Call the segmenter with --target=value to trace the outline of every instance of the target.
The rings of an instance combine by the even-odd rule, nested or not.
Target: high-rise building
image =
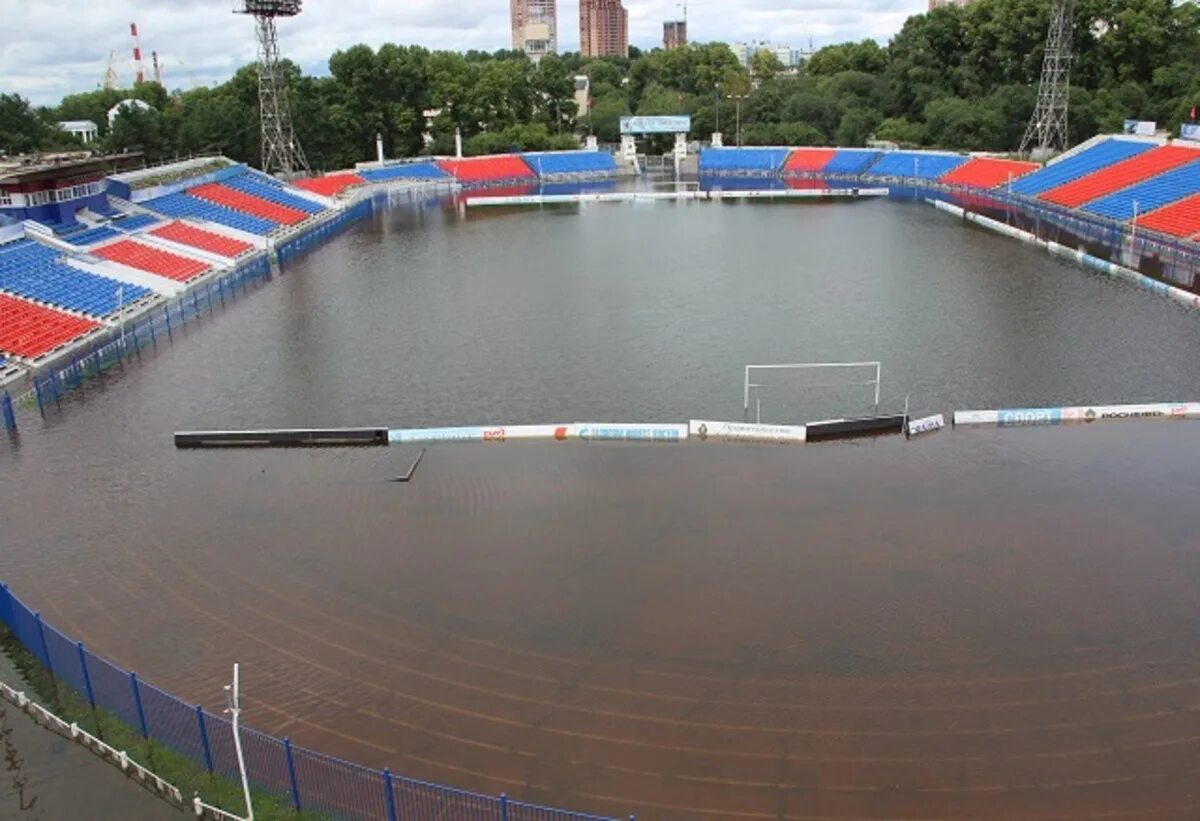
[[[580,0],[580,32],[581,54],[584,58],[610,56],[627,57],[629,52],[628,35],[628,13],[619,0]]]
[[[675,20],[671,21],[665,21],[663,25],[664,30],[663,43],[666,50],[672,50],[687,45],[688,41],[687,36],[687,24],[686,20]]]
[[[510,0],[513,49],[525,52],[535,61],[547,54],[557,52],[557,0]]]

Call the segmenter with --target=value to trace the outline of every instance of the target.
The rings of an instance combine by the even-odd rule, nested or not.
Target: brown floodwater
[[[872,203],[829,207],[629,207],[457,219],[441,211],[389,212],[313,256],[271,285],[69,400],[0,450],[4,581],[64,632],[175,695],[219,710],[230,663],[242,663],[247,724],[359,763],[483,792],[640,819],[1196,818],[1200,809],[1200,539],[1196,534],[1200,424],[1151,422],[1030,430],[948,431],[925,438],[797,447],[607,445],[574,443],[432,446],[409,485],[386,481],[408,467],[408,450],[219,453],[174,451],[169,434],[179,428],[307,424],[431,424],[741,417],[741,366],[794,359],[884,359],[885,406],[912,399],[917,410],[1199,398],[1197,316],[917,208]]]

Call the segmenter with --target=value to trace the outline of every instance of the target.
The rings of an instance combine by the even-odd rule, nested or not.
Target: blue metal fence
[[[241,735],[248,775],[254,787],[287,800],[293,807],[340,818],[368,821],[421,821],[425,819],[468,818],[474,821],[614,821],[608,818],[512,801],[506,796],[490,796],[398,776],[360,766],[293,745],[289,742],[243,727]],[[164,692],[103,659],[55,629],[10,592],[6,585],[0,585],[0,618],[17,640],[64,684],[99,709],[114,714],[145,737],[190,759],[198,768],[235,780],[239,777],[231,723]]]

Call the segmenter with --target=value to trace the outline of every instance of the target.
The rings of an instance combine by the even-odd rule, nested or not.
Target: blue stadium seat
[[[855,175],[862,174],[882,156],[881,152],[873,150],[861,149],[839,149],[833,158],[823,170],[822,173],[828,175]]]
[[[414,163],[410,164],[402,164],[367,170],[359,172],[359,176],[368,181],[374,183],[386,182],[400,180],[434,180],[449,179],[449,175],[436,165],[432,163]]]
[[[318,214],[327,210],[325,207],[308,199],[288,192],[282,188],[262,181],[264,178],[257,175],[245,175],[224,180],[220,183],[228,187],[273,203],[298,210],[310,214]]]
[[[614,191],[616,187],[616,180],[591,180],[585,181],[547,183],[541,186],[537,193],[547,196],[558,195],[601,193]]]
[[[122,236],[120,233],[106,226],[100,226],[71,234],[62,236],[61,239],[75,246],[89,246],[105,240],[114,239]]]
[[[1080,153],[1049,165],[1043,169],[1016,180],[1013,184],[1012,192],[1026,196],[1036,196],[1126,159],[1155,148],[1152,143],[1115,139],[1111,139],[1100,143]]]
[[[1139,214],[1145,214],[1162,207],[1194,195],[1200,191],[1200,152],[1197,152],[1197,160],[1131,187],[1104,197],[1084,206],[1083,210],[1126,222],[1134,218],[1135,203]]]
[[[148,289],[78,270],[60,262],[61,252],[26,240],[0,249],[0,290],[55,307],[75,311],[97,317],[103,317],[115,312],[122,304],[130,304],[150,294]],[[118,291],[122,291],[122,298],[118,300]]]
[[[699,163],[700,174],[745,174],[766,175],[780,172],[790,153],[790,149],[782,148],[708,148],[701,151]]]
[[[538,176],[573,175],[614,175],[617,170],[617,165],[612,155],[606,152],[594,151],[568,151],[564,152],[535,152],[522,155],[526,162]]]
[[[277,223],[229,209],[201,199],[178,193],[164,196],[142,203],[143,206],[164,215],[178,219],[191,218],[206,220],[249,233],[262,236],[269,235],[278,227]]]
[[[111,226],[126,232],[136,231],[159,223],[160,219],[148,214],[136,214],[119,219],[111,223]]]
[[[880,159],[865,172],[867,176],[891,178],[934,180],[963,164],[968,158],[958,155],[941,154],[929,152],[905,151],[885,152]]]

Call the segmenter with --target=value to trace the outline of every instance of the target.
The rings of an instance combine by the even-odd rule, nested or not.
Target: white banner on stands
[[[389,444],[424,444],[466,442],[498,443],[514,440],[545,440],[566,441],[575,437],[574,427],[570,425],[554,425],[532,426],[520,426],[466,427],[448,428],[408,429],[389,430]]]
[[[1161,403],[1154,404],[1026,409],[1010,409],[979,411],[959,411],[954,414],[954,426],[1028,427],[1055,426],[1065,424],[1088,424],[1104,421],[1123,421],[1148,419],[1163,420],[1200,420],[1200,403]]]
[[[946,423],[944,415],[938,414],[936,415],[914,420],[910,420],[907,426],[906,432],[909,437],[913,437],[919,435],[944,429]]]
[[[1181,138],[1185,140],[1194,141],[1200,141],[1200,124],[1194,123],[1189,123],[1181,125]]]
[[[704,442],[710,441],[728,443],[789,444],[801,444],[806,442],[806,428],[802,426],[778,426],[744,423],[692,420],[689,425],[689,436]]]
[[[688,426],[684,424],[634,423],[575,423],[574,429],[578,438],[583,441],[611,441],[677,443],[688,440]]]

